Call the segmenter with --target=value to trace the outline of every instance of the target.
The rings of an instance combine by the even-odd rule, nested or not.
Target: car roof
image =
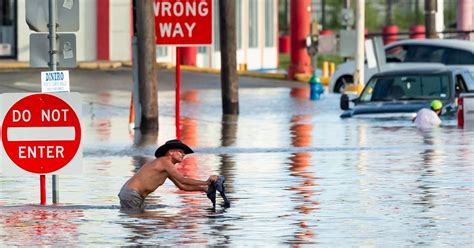
[[[454,67],[450,66],[450,67],[440,64],[418,64],[420,65],[407,64],[406,66],[398,67],[392,69],[388,69],[378,73],[374,74],[373,77],[388,76],[398,75],[403,74],[407,75],[422,74],[433,74],[452,73],[458,71],[464,71],[468,72],[469,70],[465,68],[459,67]]]
[[[439,46],[458,49],[468,50],[474,53],[474,41],[463,40],[451,39],[406,39],[408,40],[403,40],[392,43],[386,46],[386,48],[390,48],[399,45],[420,45]]]

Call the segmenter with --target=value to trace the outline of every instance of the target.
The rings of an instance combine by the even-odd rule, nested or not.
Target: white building
[[[131,45],[133,24],[132,15],[132,0],[79,0],[80,29],[76,34],[76,46],[77,52],[76,57],[78,62],[99,60],[122,61],[131,61]],[[277,68],[278,63],[278,10],[277,5],[279,0],[236,0],[237,32],[237,64],[247,64],[248,70],[269,69]],[[28,29],[25,19],[26,0],[0,0],[0,59],[12,59],[25,62],[29,61],[29,35],[34,32]],[[220,58],[218,20],[218,0],[213,0],[214,41],[212,46],[199,47],[196,60],[197,66],[202,67],[220,68]],[[157,46],[157,62],[175,63],[175,46]],[[58,1],[58,5],[62,5],[64,0]],[[78,0],[73,0],[77,4]]]

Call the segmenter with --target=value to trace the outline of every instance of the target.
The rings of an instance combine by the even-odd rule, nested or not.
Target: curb
[[[29,63],[25,62],[0,62],[0,69],[23,69],[30,68],[30,67]]]
[[[265,73],[246,71],[237,71],[238,75],[241,76],[254,77],[270,79],[276,79],[285,80],[287,79],[287,75],[282,73]],[[221,69],[209,68],[201,68],[194,66],[182,65],[180,66],[181,70],[194,72],[207,73],[216,74],[220,73]],[[170,65],[165,69],[172,69],[176,67],[174,65]]]
[[[102,70],[115,69],[123,66],[123,63],[121,62],[80,62],[82,63],[78,63],[77,68],[82,69],[97,69]]]
[[[78,63],[76,68],[80,69],[91,70],[108,70],[115,69],[123,67],[132,67],[132,61],[93,61],[91,62],[82,62]],[[241,76],[270,79],[281,80],[289,80],[286,74],[282,73],[267,73],[248,71],[237,71],[238,75]],[[31,68],[28,62],[0,62],[0,70],[11,69],[26,69]],[[181,70],[193,72],[204,73],[219,74],[221,69],[207,68],[202,68],[194,66],[185,65],[181,65]],[[294,80],[299,82],[306,83],[310,80],[310,75],[302,74],[296,74]],[[175,65],[168,63],[157,62],[156,65],[158,69],[174,69]]]

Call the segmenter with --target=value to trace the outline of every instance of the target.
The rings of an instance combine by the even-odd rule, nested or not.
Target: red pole
[[[46,205],[46,179],[45,175],[40,175],[40,204],[42,205]]]
[[[97,20],[96,37],[96,44],[97,48],[97,52],[96,59],[99,60],[110,60],[110,53],[109,49],[110,41],[110,24],[109,20],[110,12],[110,5],[109,0],[101,0],[96,2],[96,16]]]
[[[175,112],[176,117],[175,121],[176,129],[176,138],[179,139],[181,138],[180,127],[180,47],[177,47],[176,50],[176,96],[175,100],[176,104],[176,114]]]
[[[296,74],[302,74],[311,75],[311,63],[310,58],[307,52],[306,43],[306,38],[309,34],[311,13],[311,0],[292,0],[290,8],[290,44],[291,48],[290,53],[290,61],[291,61],[288,74],[290,79],[294,79]]]
[[[181,57],[183,65],[197,66],[196,65],[197,47],[181,47],[180,50],[182,51],[180,51],[182,58]]]

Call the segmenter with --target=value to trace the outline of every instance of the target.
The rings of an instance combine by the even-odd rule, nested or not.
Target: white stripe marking
[[[71,141],[75,139],[75,132],[74,127],[10,127],[7,131],[8,141]]]

